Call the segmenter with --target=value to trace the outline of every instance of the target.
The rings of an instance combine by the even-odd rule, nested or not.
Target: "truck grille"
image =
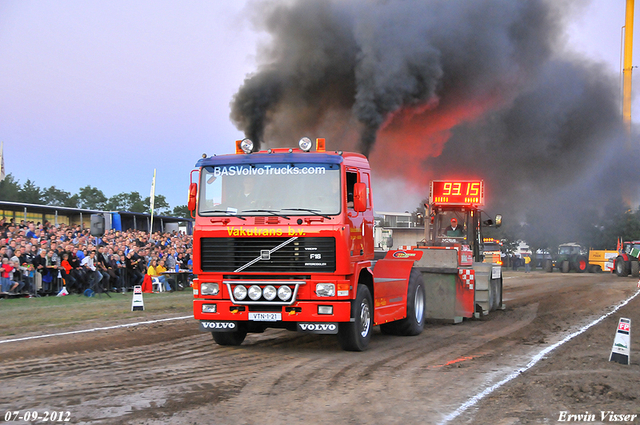
[[[335,260],[335,239],[331,237],[298,237],[274,252],[265,254],[293,238],[285,237],[243,238],[226,237],[228,238],[201,238],[201,265],[203,272],[235,272],[240,269],[244,273],[295,273],[334,272],[336,267]],[[254,261],[249,267],[247,264]],[[254,260],[261,258],[258,262]]]

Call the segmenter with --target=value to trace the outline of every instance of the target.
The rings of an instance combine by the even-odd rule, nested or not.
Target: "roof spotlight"
[[[299,144],[299,148],[303,151],[306,152],[310,151],[310,150],[312,146],[312,142],[308,137],[304,137],[300,139],[298,143]]]
[[[251,154],[249,153],[253,152],[254,145],[252,141],[250,139],[246,138],[242,140],[240,146],[243,152],[247,153],[245,154]]]

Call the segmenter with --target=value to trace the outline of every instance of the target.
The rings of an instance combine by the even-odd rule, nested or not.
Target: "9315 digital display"
[[[431,182],[430,199],[430,204],[441,205],[484,205],[484,182],[481,180],[439,180]]]

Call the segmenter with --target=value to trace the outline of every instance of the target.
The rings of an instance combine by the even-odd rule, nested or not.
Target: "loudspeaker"
[[[90,231],[92,236],[100,237],[104,235],[105,227],[105,219],[103,214],[91,214]]]

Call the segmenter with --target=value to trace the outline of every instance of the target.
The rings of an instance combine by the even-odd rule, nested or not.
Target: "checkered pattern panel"
[[[472,269],[459,269],[459,275],[462,281],[468,288],[472,290],[474,286],[475,276],[475,271]]]

